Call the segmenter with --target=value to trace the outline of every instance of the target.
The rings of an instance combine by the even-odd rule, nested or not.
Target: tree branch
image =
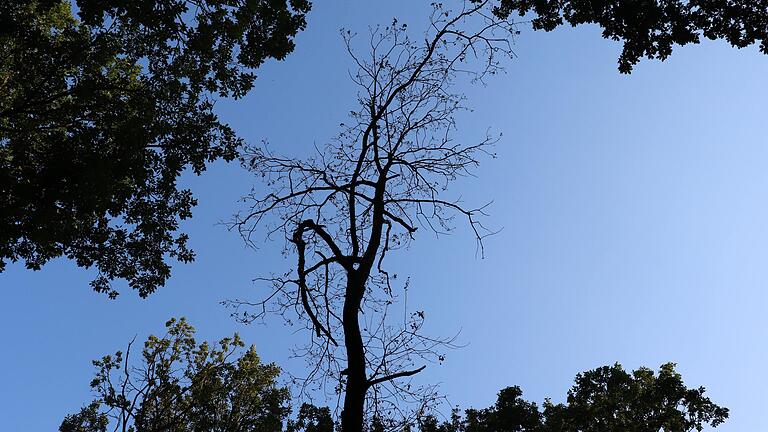
[[[413,370],[404,371],[396,373],[379,378],[368,381],[368,388],[373,386],[384,382],[393,380],[399,378],[412,376],[420,372],[426,368],[426,364],[417,369]]]

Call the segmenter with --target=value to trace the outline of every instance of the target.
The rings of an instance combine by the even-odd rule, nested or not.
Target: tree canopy
[[[630,373],[626,371],[618,364],[598,368],[577,375],[575,383],[568,393],[566,403],[555,404],[547,400],[541,410],[536,404],[522,399],[522,390],[516,386],[503,389],[499,392],[497,401],[493,406],[483,409],[467,409],[463,418],[456,410],[448,421],[440,422],[433,416],[424,416],[420,422],[420,432],[594,432],[615,431],[638,432],[679,432],[700,431],[707,425],[717,427],[729,417],[728,409],[717,405],[704,395],[704,388],[689,388],[685,386],[673,363],[668,363],[661,366],[657,373],[647,368],[640,368]]]
[[[140,432],[194,431],[331,432],[339,427],[330,408],[305,404],[291,417],[289,389],[278,384],[280,368],[273,364],[263,364],[252,345],[248,350],[238,334],[215,343],[196,343],[194,329],[184,318],[167,321],[166,335],[147,337],[138,362],[131,341],[125,353],[119,351],[95,361],[96,373],[90,385],[97,397],[76,413],[66,416],[60,427],[60,432],[104,432],[108,430]],[[421,432],[593,432],[616,431],[641,432],[678,432],[701,431],[706,424],[716,428],[728,418],[728,409],[717,405],[705,396],[705,388],[687,388],[673,363],[666,363],[656,372],[645,367],[628,373],[618,364],[600,367],[577,375],[564,403],[556,404],[547,399],[541,408],[535,403],[524,400],[522,391],[517,385],[500,390],[495,404],[485,409],[466,409],[463,416],[455,408],[448,420],[440,422],[431,412],[440,408],[433,404],[418,413],[416,421],[393,428],[375,412],[367,418],[365,430],[373,431],[417,429]]]
[[[602,37],[623,42],[623,50],[619,59],[619,71],[629,73],[642,57],[664,59],[671,55],[674,46],[700,43],[702,37],[713,40],[723,39],[738,49],[759,42],[761,52],[768,54],[768,0],[631,0],[499,0],[495,13],[502,18],[518,13],[521,17],[531,13],[533,28],[550,31],[566,23],[575,26],[585,24],[598,24],[602,29]]]
[[[200,174],[213,159],[234,159],[240,139],[213,111],[214,97],[242,97],[252,88],[255,69],[268,59],[282,59],[294,49],[293,38],[305,25],[305,16],[311,5],[305,0],[164,0],[158,1],[78,0],[76,17],[68,0],[11,0],[0,3],[0,272],[8,262],[22,261],[29,269],[38,269],[51,259],[64,255],[83,267],[95,267],[100,274],[92,283],[95,290],[117,295],[109,281],[123,278],[144,297],[165,283],[170,274],[169,256],[183,262],[193,260],[194,254],[187,246],[187,236],[179,231],[179,221],[189,217],[195,201],[190,191],[178,187],[177,178],[186,169]]]
[[[262,364],[253,346],[243,351],[244,344],[238,335],[223,339],[216,344],[202,343],[198,345],[194,337],[194,328],[183,319],[179,320],[172,319],[166,324],[167,332],[163,337],[150,336],[144,344],[139,365],[131,355],[131,343],[125,353],[119,351],[93,362],[97,372],[90,385],[98,397],[77,413],[67,416],[60,427],[60,432],[103,432],[111,425],[116,430],[140,432],[199,431],[281,431],[289,409],[288,405],[289,391],[277,383],[280,370],[275,364]]]

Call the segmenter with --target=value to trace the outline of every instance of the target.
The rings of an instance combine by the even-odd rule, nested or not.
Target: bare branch
[[[403,371],[382,377],[373,380],[369,380],[368,385],[369,387],[385,382],[393,380],[398,378],[409,377],[414,375],[420,372],[426,368],[426,365],[425,365],[418,368],[418,369]]]
[[[415,413],[405,406],[419,410],[437,398],[434,386],[414,386],[410,380],[425,367],[417,364],[443,361],[443,350],[456,347],[455,337],[435,338],[422,335],[424,312],[404,310],[402,316],[391,317],[392,306],[400,304],[399,295],[407,291],[409,282],[398,283],[397,274],[387,269],[386,258],[395,250],[407,248],[422,225],[436,233],[451,232],[455,216],[466,219],[482,255],[484,238],[494,233],[481,223],[487,206],[469,207],[449,195],[449,184],[461,177],[472,176],[483,157],[494,157],[491,148],[498,139],[487,132],[472,143],[455,139],[456,115],[464,109],[465,96],[452,91],[457,79],[479,82],[501,70],[500,60],[514,56],[510,44],[515,25],[491,15],[487,1],[466,1],[461,8],[453,12],[436,3],[424,41],[410,39],[407,27],[394,20],[391,25],[371,28],[364,55],[358,52],[354,33],[347,31],[341,34],[354,66],[349,76],[358,89],[357,106],[337,137],[304,160],[273,155],[265,144],[248,149],[242,163],[265,182],[271,193],[255,192],[243,198],[249,207],[231,223],[249,244],[255,231],[287,239],[283,253],[298,259],[292,271],[265,279],[272,284],[272,292],[261,302],[234,301],[229,303],[244,322],[273,311],[309,335],[307,344],[296,348],[294,355],[308,359],[309,373],[300,380],[301,394],[328,390],[327,396],[345,396],[341,416],[344,430],[358,430],[365,401],[377,416],[385,406],[407,419]],[[307,258],[316,255],[321,259],[310,263]],[[258,308],[249,315],[248,307]]]

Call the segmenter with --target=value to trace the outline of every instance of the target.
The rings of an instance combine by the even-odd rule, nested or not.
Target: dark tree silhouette
[[[96,375],[90,385],[98,397],[78,413],[67,416],[60,427],[60,432],[104,432],[108,430],[142,432],[202,431],[279,432],[288,413],[289,389],[277,385],[280,369],[275,364],[262,364],[253,347],[243,351],[244,344],[237,334],[213,344],[203,343],[198,345],[194,338],[194,329],[184,320],[171,320],[166,324],[167,334],[162,337],[150,336],[145,343],[139,364],[131,356],[131,343],[125,353],[118,352],[93,362],[97,369]],[[318,424],[317,419],[324,420],[321,409],[313,416],[306,414],[299,418],[300,426],[308,432],[332,432],[328,429],[309,429]]]
[[[331,411],[328,407],[317,407],[311,404],[303,403],[295,419],[290,419],[287,423],[287,432],[305,431],[306,432],[333,432],[335,429],[335,424],[332,416]]]
[[[100,276],[91,283],[96,290],[116,295],[109,281],[123,278],[144,297],[165,283],[170,273],[169,256],[185,263],[194,257],[186,245],[187,236],[178,231],[179,220],[190,217],[195,201],[190,191],[178,188],[177,178],[185,168],[199,174],[210,160],[234,158],[241,139],[213,113],[214,97],[241,97],[252,88],[255,69],[268,59],[282,59],[293,50],[293,36],[305,26],[306,0],[161,0],[155,1],[77,0],[79,19],[74,17],[70,3],[64,0],[5,0],[0,3],[0,272],[8,261],[23,261],[29,269],[37,269],[53,258],[65,255],[82,267],[97,267]]]
[[[573,26],[584,24],[598,24],[602,29],[604,38],[623,42],[623,50],[619,60],[619,71],[630,74],[634,65],[643,57],[665,60],[672,52],[673,46],[699,43],[702,37],[712,40],[723,39],[735,47],[742,48],[758,42],[762,52],[768,55],[768,0],[590,0],[498,0],[495,12],[499,17],[506,18],[513,14],[525,15],[532,12],[534,29],[552,30],[566,22]]]
[[[262,302],[232,301],[237,316],[248,321],[274,311],[312,331],[309,344],[299,353],[309,358],[311,370],[306,382],[336,380],[335,390],[344,395],[341,423],[345,432],[361,431],[367,418],[391,426],[414,412],[402,407],[431,403],[436,396],[432,387],[414,387],[409,378],[425,368],[425,362],[442,360],[442,348],[452,345],[454,338],[433,338],[422,335],[423,311],[393,317],[399,289],[408,290],[408,281],[400,284],[396,274],[385,269],[387,255],[410,244],[420,226],[441,233],[452,230],[454,216],[465,218],[482,248],[482,238],[490,232],[477,219],[483,215],[483,207],[469,207],[444,195],[451,181],[472,171],[497,138],[487,134],[473,144],[453,140],[454,116],[462,107],[463,96],[451,92],[452,83],[460,76],[477,81],[499,71],[499,59],[511,55],[509,40],[514,31],[512,24],[492,16],[488,1],[464,3],[461,9],[452,12],[436,4],[424,42],[408,39],[406,26],[395,21],[390,26],[372,29],[365,57],[354,52],[352,33],[343,32],[343,38],[357,69],[350,76],[359,89],[358,105],[337,139],[306,160],[279,157],[264,147],[251,148],[245,155],[245,164],[258,176],[265,179],[274,192],[264,196],[257,192],[245,199],[251,204],[233,223],[248,241],[260,226],[270,235],[285,236],[287,251],[296,255],[297,265],[291,272],[268,278],[275,290]]]
[[[673,363],[661,365],[658,375],[648,368],[640,368],[628,374],[620,365],[602,367],[577,375],[575,385],[569,390],[566,403],[554,404],[547,400],[541,411],[536,404],[522,400],[522,392],[519,387],[510,387],[502,390],[495,405],[485,409],[467,409],[463,418],[455,410],[450,420],[441,423],[432,415],[421,418],[418,426],[421,432],[600,432],[610,431],[645,432],[680,432],[701,431],[706,424],[716,428],[728,418],[728,409],[717,405],[704,395],[704,388],[686,388]]]

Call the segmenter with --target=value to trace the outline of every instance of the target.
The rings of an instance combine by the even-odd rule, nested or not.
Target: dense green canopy
[[[685,386],[673,363],[661,365],[658,373],[646,368],[641,368],[629,373],[619,365],[605,366],[577,375],[574,386],[570,389],[565,403],[557,404],[546,401],[542,410],[535,404],[522,399],[522,392],[519,387],[509,387],[499,392],[496,404],[486,409],[467,409],[463,418],[456,410],[449,421],[439,422],[432,416],[425,417],[420,424],[421,432],[635,432],[679,432],[700,431],[707,425],[715,427],[723,423],[728,417],[728,409],[717,405],[704,395],[704,388],[689,388]]]
[[[768,0],[520,0],[499,0],[499,4],[495,11],[498,16],[507,17],[516,13],[522,16],[531,13],[534,28],[550,31],[566,22],[573,26],[584,24],[598,24],[602,29],[604,37],[623,42],[623,51],[619,59],[619,70],[624,73],[630,73],[634,65],[643,57],[665,60],[672,52],[673,46],[700,42],[702,37],[714,40],[723,39],[735,47],[742,48],[757,42],[762,52],[768,54]]]
[[[252,88],[255,69],[268,59],[282,59],[294,49],[293,38],[305,25],[305,15],[311,5],[305,0],[150,0],[78,0],[77,19],[69,2],[62,0],[11,0],[0,2],[0,272],[8,261],[23,261],[29,269],[38,269],[53,257],[66,256],[81,266],[98,268],[99,276],[92,284],[95,290],[117,295],[109,281],[122,277],[144,297],[165,283],[170,274],[169,257],[185,262],[194,258],[186,244],[187,236],[177,230],[179,221],[190,216],[195,200],[189,191],[178,188],[177,179],[186,168],[200,174],[210,160],[235,158],[239,139],[213,112],[213,97],[241,97]]]
[[[118,352],[93,362],[97,369],[96,375],[90,385],[98,397],[77,413],[67,416],[60,426],[60,432],[106,432],[110,423],[117,430],[141,432],[224,431],[253,432],[280,432],[289,410],[288,401],[288,389],[277,384],[280,369],[275,364],[262,364],[253,347],[244,351],[244,344],[237,334],[213,344],[196,342],[193,327],[183,319],[168,321],[166,334],[162,337],[150,336],[144,344],[139,364],[131,354],[131,345],[125,353]]]

